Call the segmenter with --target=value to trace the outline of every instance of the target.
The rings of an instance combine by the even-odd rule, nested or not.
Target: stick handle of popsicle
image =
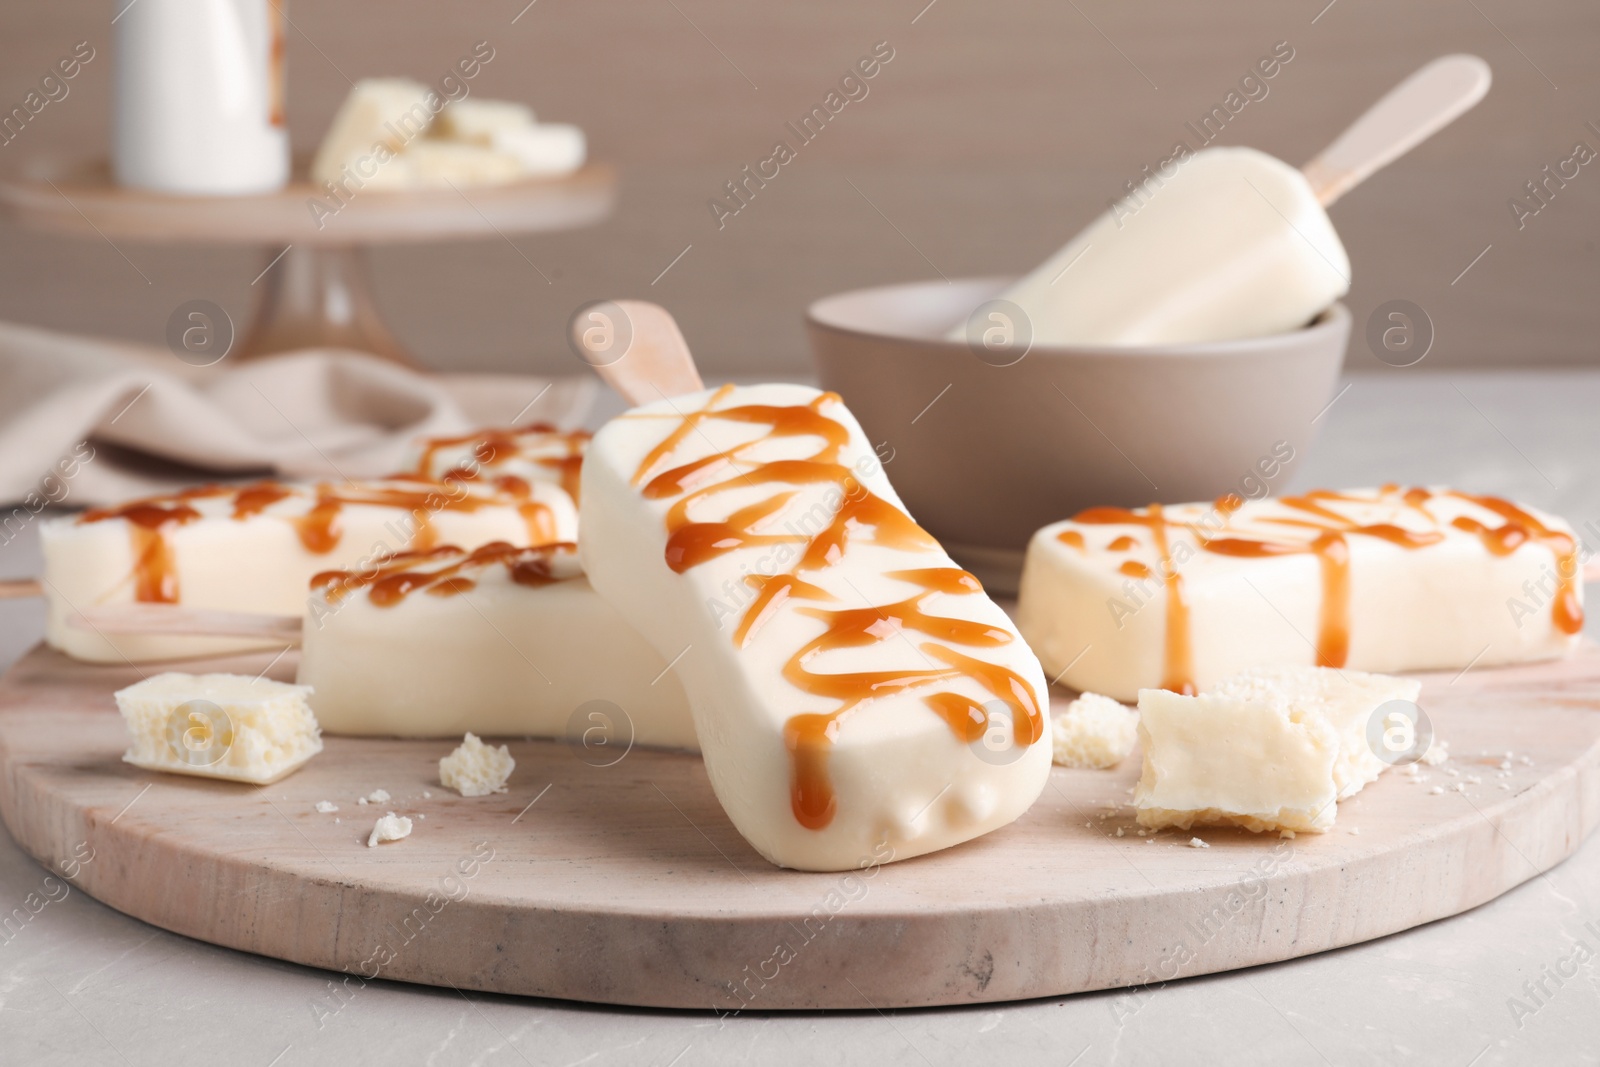
[[[17,580],[0,580],[0,599],[43,597],[43,586],[37,579],[21,579]]]
[[[670,313],[657,304],[629,299],[591,304],[574,316],[570,328],[572,344],[591,367],[633,406],[702,390],[703,383],[682,333]]]
[[[298,616],[289,616],[190,608],[175,604],[136,603],[130,604],[95,606],[69,616],[67,625],[106,634],[239,637],[298,643],[302,633],[302,619]]]
[[[1481,100],[1490,87],[1491,73],[1487,62],[1475,56],[1457,53],[1436,59],[1412,74],[1373,105],[1321,153],[1301,168],[1323,207],[1331,204],[1346,192],[1454,120]]]

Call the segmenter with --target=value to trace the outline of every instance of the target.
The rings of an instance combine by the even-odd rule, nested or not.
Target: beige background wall
[[[1215,2],[1075,0],[914,0],[801,3],[659,0],[630,3],[538,0],[513,24],[523,0],[301,2],[290,8],[290,121],[297,147],[311,149],[352,77],[401,73],[432,80],[479,39],[497,49],[474,91],[529,101],[543,117],[583,124],[595,157],[618,164],[624,181],[619,212],[601,228],[515,242],[553,281],[548,285],[503,241],[386,249],[374,257],[379,298],[396,331],[432,365],[462,368],[572,368],[561,331],[574,307],[598,296],[651,296],[675,310],[709,372],[801,372],[808,363],[799,316],[807,301],[839,289],[923,277],[1012,272],[1032,266],[1096,212],[1143,164],[1155,161],[1277,41],[1289,41],[1296,57],[1231,123],[1219,143],[1249,144],[1302,163],[1376,96],[1433,55],[1470,50],[1491,61],[1497,81],[1487,100],[1455,126],[1342,201],[1332,212],[1354,260],[1357,326],[1382,301],[1406,297],[1431,314],[1438,340],[1419,371],[1469,365],[1591,362],[1600,320],[1600,160],[1588,166],[1519,232],[1506,201],[1580,140],[1600,150],[1600,35],[1600,8],[1591,0],[1342,0]],[[208,297],[246,318],[258,252],[124,245],[149,285],[104,241],[46,238],[0,222],[0,318],[158,342],[169,311],[187,298]],[[101,154],[106,146],[110,77],[109,18],[119,0],[11,1],[0,15],[0,100],[8,111],[56,58],[87,37],[100,56],[0,157],[8,170],[35,153]],[[767,158],[785,123],[816,104],[851,63],[885,39],[896,51],[863,100],[852,104],[720,233],[705,203],[745,164]],[[1385,370],[1356,339],[1350,369]],[[689,244],[694,247],[653,288],[650,281]],[[1451,281],[1489,244],[1494,247],[1454,286]]]

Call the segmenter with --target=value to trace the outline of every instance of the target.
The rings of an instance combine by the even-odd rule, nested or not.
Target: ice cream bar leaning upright
[[[674,666],[688,696],[713,789],[734,825],[758,852],[780,866],[810,870],[849,870],[942,849],[1003,826],[1025,812],[1043,788],[1051,761],[1046,682],[1038,662],[1005,614],[906,512],[860,426],[837,396],[796,385],[759,385],[689,393],[631,409],[595,434],[582,469],[580,556],[594,586]]]

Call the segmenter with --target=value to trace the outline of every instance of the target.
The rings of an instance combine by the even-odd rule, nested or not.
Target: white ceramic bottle
[[[289,143],[283,113],[284,79],[284,19],[277,0],[116,0],[113,160],[116,179],[121,185],[174,194],[231,195],[265,192],[283,187],[289,175]]]

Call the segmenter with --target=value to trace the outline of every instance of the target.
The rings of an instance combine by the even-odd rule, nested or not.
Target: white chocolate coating
[[[1445,490],[1384,488],[1248,501],[1230,500],[1133,510],[1098,508],[1038,530],[1029,545],[1019,596],[1018,623],[1051,677],[1070,687],[1131,701],[1143,687],[1206,691],[1227,676],[1256,667],[1322,665],[1385,673],[1495,665],[1560,657],[1580,640],[1582,593],[1575,539],[1565,522],[1526,506]]]
[[[601,763],[609,750],[620,755],[631,744],[691,749],[697,746],[687,699],[666,661],[589,586],[571,545],[519,549],[491,544],[471,553],[448,547],[391,559],[350,577],[333,576],[317,589],[305,626],[298,680],[315,688],[313,705],[325,729],[333,734],[437,737],[479,735],[569,738],[584,746],[584,757]]]
[[[810,870],[846,870],[941,849],[1003,826],[1027,809],[1043,788],[1051,763],[1045,682],[1036,660],[1002,610],[907,516],[862,430],[837,397],[797,385],[761,385],[696,393],[633,409],[596,433],[584,464],[580,553],[592,583],[676,669],[688,695],[711,783],[733,824],[757,851],[778,865]]]
[[[470,434],[425,438],[415,443],[408,471],[426,480],[467,480],[514,488],[515,480],[557,484],[577,500],[581,461],[591,435],[582,431],[559,431],[542,424],[522,427],[477,430]]]
[[[1270,155],[1248,148],[1208,148],[1177,163],[1171,176],[1159,175],[1100,216],[1049,259],[1001,295],[1028,315],[1033,345],[1156,345],[1197,343],[1271,335],[1301,328],[1350,289],[1350,263],[1337,234],[1302,173]],[[964,322],[950,337],[964,339],[968,327]]]
[[[300,616],[308,607],[308,583],[317,572],[348,567],[397,551],[446,543],[474,547],[494,540],[520,544],[572,541],[576,536],[576,509],[559,486],[537,483],[508,492],[489,486],[378,481],[308,486],[269,483],[240,487],[207,487],[50,521],[41,526],[50,645],[80,660],[117,663],[209,655],[265,647],[260,639],[100,633],[67,625],[69,616],[92,606],[156,601],[227,611]]]

